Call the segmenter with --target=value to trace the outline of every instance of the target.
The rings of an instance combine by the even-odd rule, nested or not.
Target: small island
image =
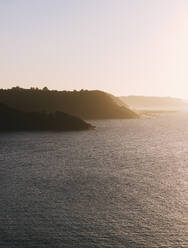
[[[11,109],[8,105],[1,103],[0,104],[0,130],[1,132],[8,131],[61,131],[82,130],[86,130],[91,129],[94,127],[92,125],[86,122],[81,119],[63,112],[57,111],[53,113],[41,112],[25,112],[12,108]]]

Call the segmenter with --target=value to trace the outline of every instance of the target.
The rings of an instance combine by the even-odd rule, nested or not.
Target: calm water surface
[[[0,247],[5,248],[45,247],[50,248],[68,247],[66,248],[108,248],[112,247],[119,248],[130,247],[143,248],[166,247],[173,248],[188,247],[188,114],[172,114],[148,119],[132,120],[113,120],[92,122],[97,126],[96,130],[79,132],[56,133],[38,132],[30,133],[25,132],[0,135]]]

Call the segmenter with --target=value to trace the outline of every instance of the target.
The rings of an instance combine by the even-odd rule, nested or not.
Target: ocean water
[[[74,248],[124,248],[128,247],[141,248],[167,247],[172,248],[188,247],[188,113],[163,115],[152,118],[143,118],[139,120],[116,120],[94,121],[97,130],[61,133],[55,132],[24,132],[0,134],[0,247],[5,248],[39,248],[57,248],[61,247]]]

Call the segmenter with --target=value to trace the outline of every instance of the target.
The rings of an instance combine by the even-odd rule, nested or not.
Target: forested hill
[[[10,89],[0,89],[0,101],[8,105],[8,106],[16,108],[16,109],[28,112],[39,112],[43,111],[50,112],[60,111],[85,119],[95,119],[118,118],[136,118],[139,116],[131,110],[122,102],[113,96],[105,92],[96,90],[97,91],[80,90],[82,91],[62,91],[48,90],[46,87],[42,90],[33,88],[29,89],[23,89],[19,87],[17,87]]]

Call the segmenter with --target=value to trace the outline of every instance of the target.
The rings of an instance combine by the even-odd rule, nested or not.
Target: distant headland
[[[183,110],[188,109],[188,102],[184,100],[179,98],[168,97],[164,97],[144,96],[137,96],[131,95],[133,96],[124,96],[120,97],[120,101],[121,100],[126,104],[132,108],[134,109],[141,110]]]

